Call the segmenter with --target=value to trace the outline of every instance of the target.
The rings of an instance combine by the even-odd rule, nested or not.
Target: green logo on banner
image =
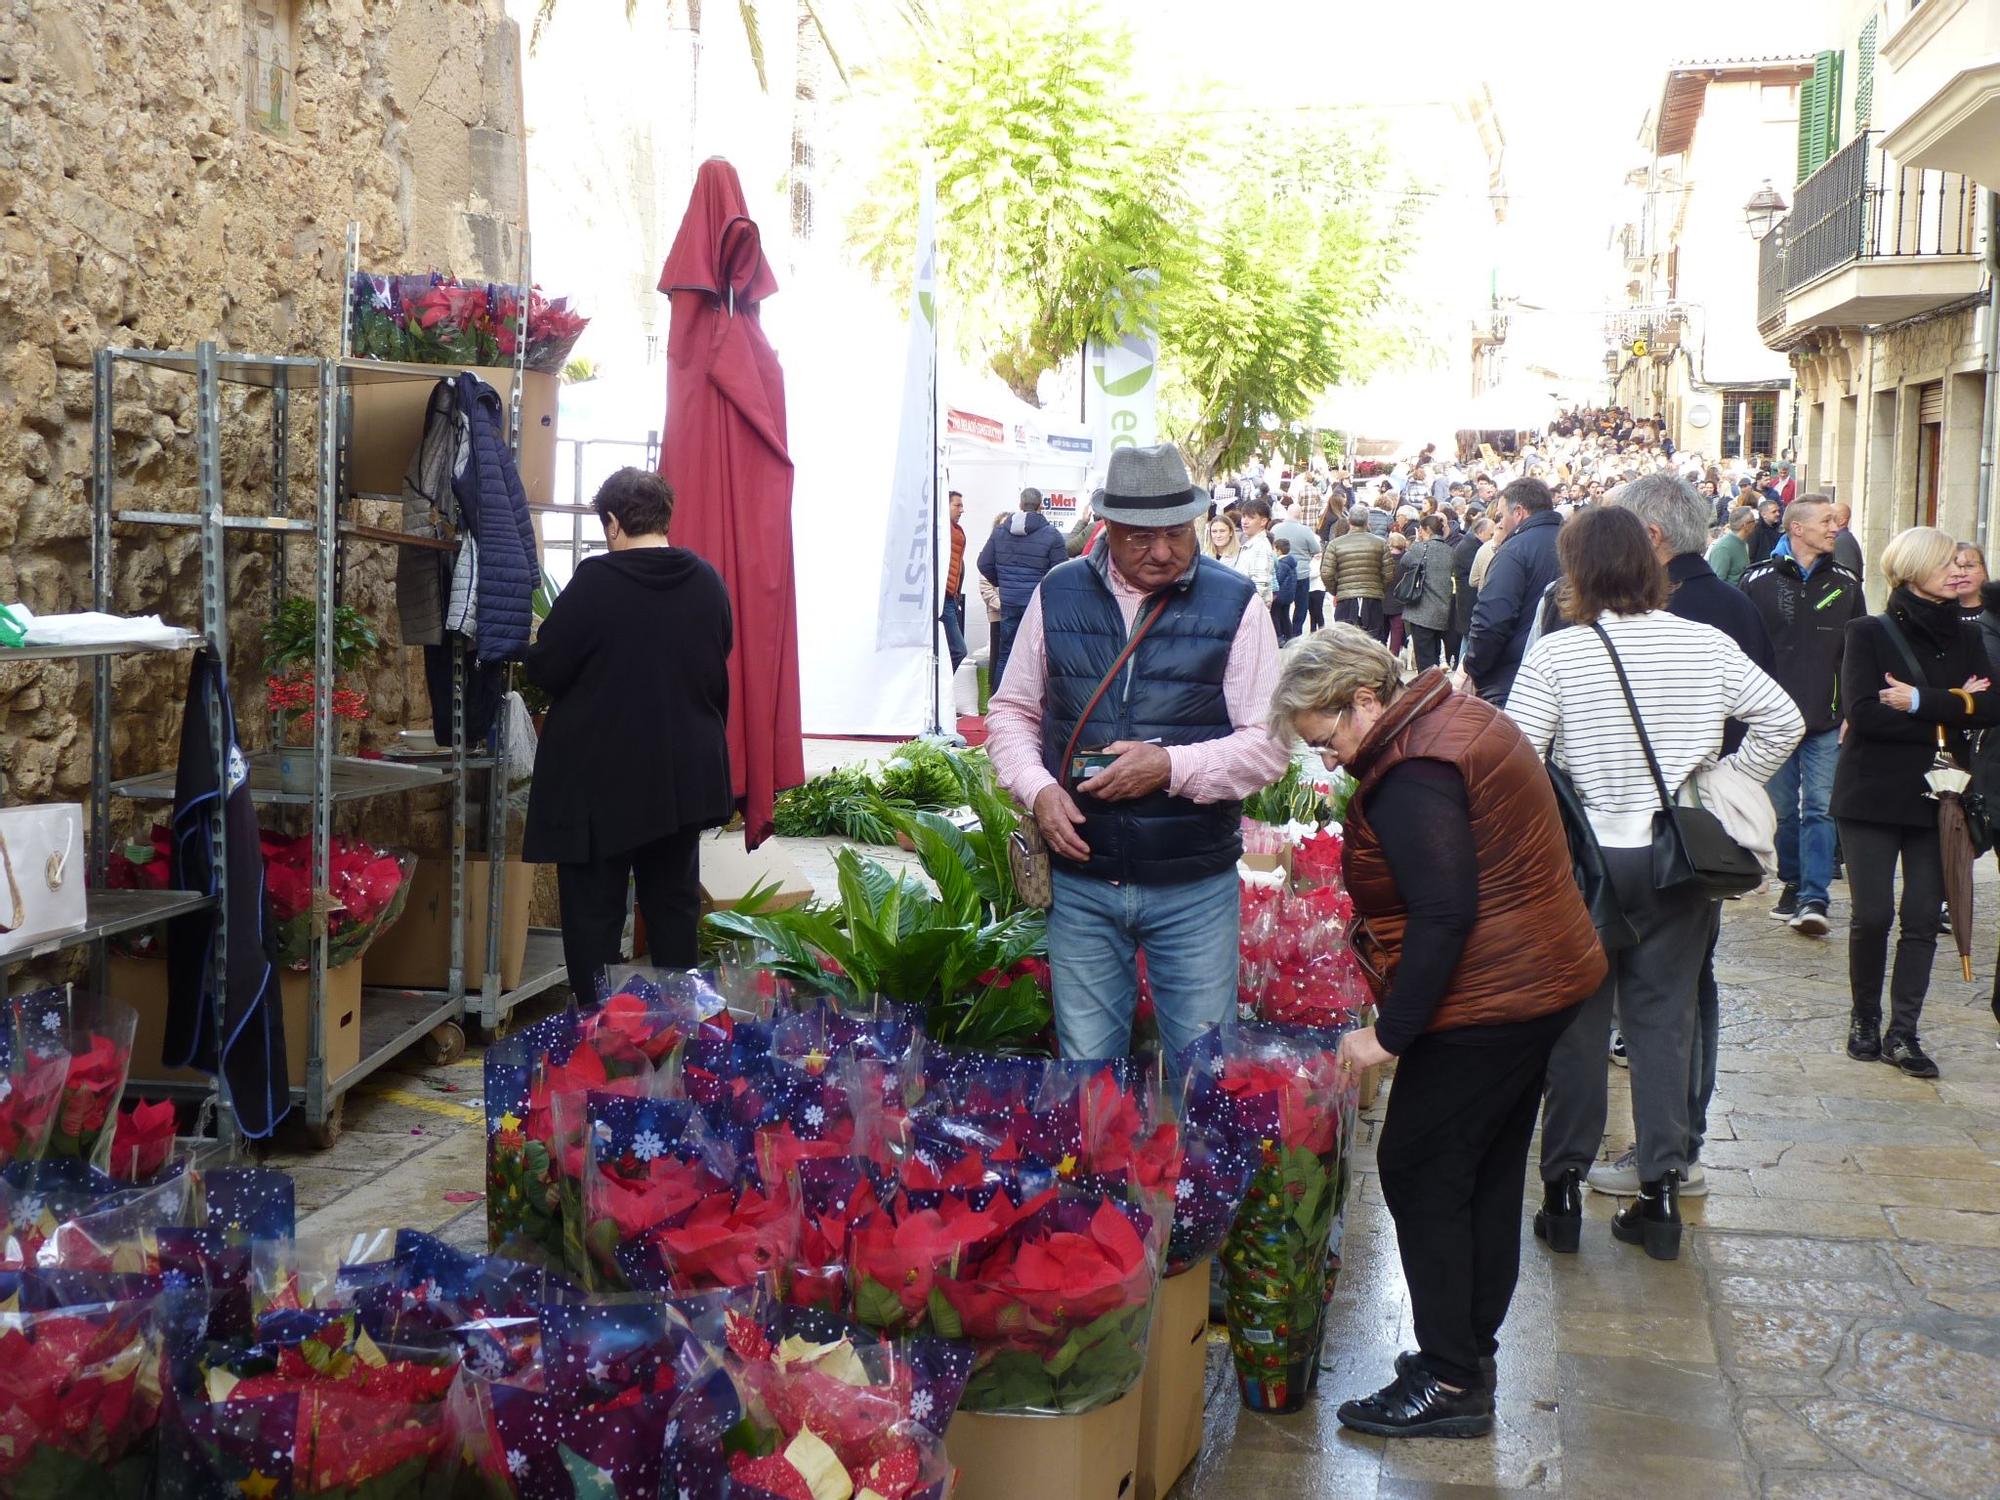
[[[1099,363],[1094,366],[1095,377],[1101,388],[1107,395],[1121,398],[1136,395],[1145,388],[1153,373],[1153,365],[1149,363],[1128,374],[1113,380],[1107,380],[1105,364]]]

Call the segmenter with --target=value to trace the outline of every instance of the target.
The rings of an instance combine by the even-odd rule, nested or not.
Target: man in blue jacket
[[[1480,586],[1463,655],[1462,674],[1485,700],[1503,708],[1535,622],[1535,605],[1560,573],[1556,547],[1562,521],[1553,508],[1553,496],[1542,480],[1528,476],[1509,484],[1500,496],[1505,536]]]
[[[979,573],[998,587],[1002,614],[994,629],[989,677],[989,692],[998,692],[1009,651],[1023,616],[1045,574],[1068,559],[1063,533],[1042,514],[1043,495],[1031,486],[1020,493],[1019,510],[1008,522],[994,529],[976,561]]]

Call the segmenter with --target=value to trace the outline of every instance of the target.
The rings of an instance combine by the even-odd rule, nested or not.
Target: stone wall
[[[103,345],[188,349],[205,337],[242,352],[337,353],[346,224],[361,223],[364,267],[513,278],[525,208],[518,30],[498,0],[0,0],[0,598],[44,611],[89,607],[92,351]],[[0,667],[0,767],[10,801],[81,797],[88,783],[89,672],[63,663]],[[119,507],[192,508],[192,380],[125,368],[117,384],[116,488]],[[364,676],[377,716],[366,737],[378,743],[427,713],[416,654],[395,644],[392,555],[362,542],[349,548],[341,594],[380,623],[390,646]],[[198,548],[189,532],[121,526],[114,547],[115,607],[198,624]],[[117,665],[114,763],[119,775],[173,765],[184,682],[182,665],[134,660]],[[231,537],[232,673],[246,739],[263,741],[260,627],[270,611],[273,547]],[[274,500],[268,392],[226,389],[224,471],[230,509],[268,514]],[[259,28],[277,27],[291,68],[283,120],[259,114],[252,85],[273,75],[255,49]],[[312,504],[315,400],[295,397],[289,502],[296,512]],[[293,587],[310,587],[306,546],[294,541],[287,552]]]

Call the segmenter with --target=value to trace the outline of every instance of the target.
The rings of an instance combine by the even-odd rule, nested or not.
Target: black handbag
[[[1647,736],[1632,689],[1614,645],[1601,624],[1592,625],[1608,651],[1662,805],[1653,817],[1650,853],[1654,888],[1665,893],[1695,887],[1714,900],[1748,893],[1762,885],[1764,877],[1758,857],[1737,843],[1713,814],[1702,808],[1677,806],[1672,799]]]
[[[1607,955],[1637,943],[1637,935],[1625,914],[1604,863],[1602,851],[1585,808],[1567,771],[1549,763],[1546,768],[1552,785],[1568,843],[1574,879]]]
[[[1395,579],[1392,589],[1393,596],[1407,604],[1414,604],[1423,600],[1426,583],[1426,553],[1419,552],[1414,561],[1405,560],[1401,574]]]

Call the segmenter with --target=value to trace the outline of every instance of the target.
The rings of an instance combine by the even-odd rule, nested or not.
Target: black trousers
[[[1408,624],[1408,632],[1413,646],[1416,670],[1420,671],[1439,665],[1444,648],[1445,632],[1414,624]]]
[[[605,967],[620,961],[628,882],[636,886],[637,905],[644,918],[651,964],[664,969],[693,969],[699,964],[699,829],[685,829],[628,852],[585,863],[557,865],[564,956],[573,996],[580,1006],[596,1003]]]
[[[1839,825],[1852,905],[1849,944],[1850,985],[1854,1015],[1872,1021],[1880,1021],[1883,984],[1887,972],[1891,1013],[1886,1031],[1914,1039],[1935,956],[1943,895],[1941,848],[1937,826],[1902,825],[1841,819]],[[1889,930],[1896,911],[1893,880],[1899,857],[1902,869],[1899,934],[1892,971],[1888,963]]]
[[[1325,624],[1324,613],[1324,604],[1327,597],[1325,590],[1310,590],[1308,607],[1310,627],[1315,632],[1323,628]]]
[[[1518,1276],[1527,1155],[1537,1116],[1549,1054],[1575,1013],[1567,1010],[1496,1039],[1474,1043],[1424,1036],[1406,1050],[1397,1063],[1377,1152],[1382,1190],[1396,1227],[1419,1350],[1432,1373],[1448,1384],[1464,1387],[1479,1383],[1479,1359],[1494,1355]]]
[[[1379,641],[1387,639],[1382,600],[1348,597],[1339,599],[1336,606],[1335,617],[1337,622],[1354,624]]]

